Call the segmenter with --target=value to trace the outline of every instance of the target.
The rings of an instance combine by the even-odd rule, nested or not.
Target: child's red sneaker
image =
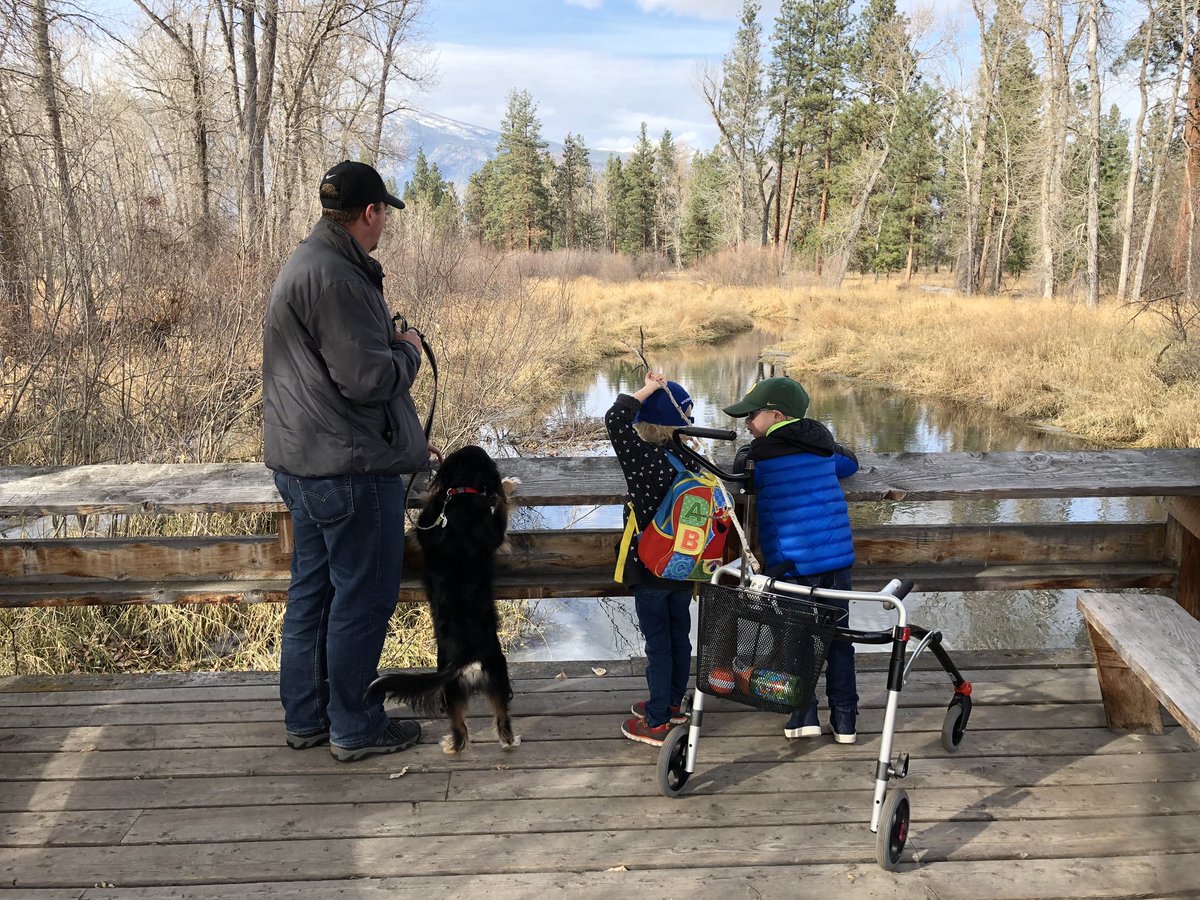
[[[669,722],[672,724],[681,724],[689,722],[688,714],[682,712],[681,706],[672,706],[668,708],[669,716]],[[646,719],[646,706],[648,701],[639,701],[631,706],[631,712],[640,719]]]
[[[635,741],[658,747],[662,745],[672,726],[670,722],[654,727],[649,726],[646,719],[630,718],[622,725],[622,732],[628,738]]]

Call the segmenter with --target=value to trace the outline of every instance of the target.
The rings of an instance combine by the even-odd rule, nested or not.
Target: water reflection
[[[921,400],[856,380],[806,376],[801,379],[813,399],[809,415],[827,423],[839,441],[861,452],[1022,451],[1093,449],[1094,445],[1074,436],[1029,427],[993,413],[953,403]],[[916,623],[942,630],[951,646],[965,649],[1085,647],[1086,639],[1075,604],[1076,590],[914,593],[910,606]],[[897,524],[986,524],[1004,522],[1157,520],[1163,515],[1150,498],[1053,498],[1024,500],[982,498],[956,501],[853,503],[852,516],[855,526]],[[651,355],[651,362],[687,387],[694,399],[696,424],[712,427],[739,427],[721,409],[742,396],[760,378],[785,372],[760,359],[763,351],[783,338],[780,332],[756,330],[716,346],[702,346]],[[583,600],[540,601],[544,634],[513,654],[515,659],[614,658],[641,653],[631,598],[613,598],[607,601]],[[549,418],[601,417],[619,391],[635,391],[644,381],[631,357],[611,361],[593,375],[570,386]],[[620,527],[621,507],[606,507],[525,509],[519,513],[519,527]],[[851,623],[860,628],[880,627],[888,621],[874,604],[855,604]],[[607,443],[599,443],[578,452],[609,453]],[[718,459],[732,452],[728,446],[709,446]],[[738,441],[749,440],[743,428]]]

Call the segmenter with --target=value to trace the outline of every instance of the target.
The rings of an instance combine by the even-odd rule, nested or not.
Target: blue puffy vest
[[[846,467],[848,459],[836,455],[825,457],[803,451],[755,462],[754,477],[757,493],[756,505],[759,542],[767,570],[787,560],[794,565],[787,575],[814,575],[846,568],[853,564],[855,557],[847,503],[839,482],[837,469],[839,461]]]

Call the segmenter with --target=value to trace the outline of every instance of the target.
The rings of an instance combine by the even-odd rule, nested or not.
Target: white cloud
[[[667,127],[676,141],[706,151],[717,141],[715,128],[694,85],[695,59],[682,58],[658,59],[619,55],[599,49],[531,48],[513,46],[495,49],[443,43],[440,47],[440,77],[438,86],[414,102],[429,111],[482,127],[499,129],[511,90],[527,90],[535,102],[544,138],[560,143],[568,132],[582,136],[590,149],[628,151],[636,141],[641,121],[646,121],[650,138],[656,142]]]
[[[694,17],[709,20],[717,20],[738,19],[742,8],[741,0],[637,0],[637,6],[644,12],[656,12],[661,11],[681,16]]]

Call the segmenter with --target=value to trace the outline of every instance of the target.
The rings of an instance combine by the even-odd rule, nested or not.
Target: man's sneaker
[[[844,709],[832,708],[830,718],[830,725],[834,740],[842,744],[852,744],[856,742],[856,709]]]
[[[654,727],[649,726],[646,719],[632,718],[625,721],[622,727],[623,734],[631,740],[658,747],[662,745],[672,726],[670,722]]]
[[[313,734],[303,735],[295,734],[291,732],[286,732],[286,743],[288,747],[297,750],[303,750],[329,743],[330,733],[327,729]]]
[[[387,754],[407,749],[419,741],[421,734],[421,728],[418,722],[410,720],[390,719],[387,728],[373,741],[365,746],[354,748],[345,748],[331,743],[331,753],[336,760],[343,762],[356,761],[372,755]]]
[[[785,737],[790,740],[792,739],[818,737],[822,732],[815,706],[811,706],[804,710],[794,710],[784,728]]]
[[[689,721],[688,715],[682,712],[681,706],[671,706],[668,708],[670,724],[683,724]],[[632,705],[631,710],[636,717],[644,720],[646,717],[646,707],[647,701],[640,701]]]

